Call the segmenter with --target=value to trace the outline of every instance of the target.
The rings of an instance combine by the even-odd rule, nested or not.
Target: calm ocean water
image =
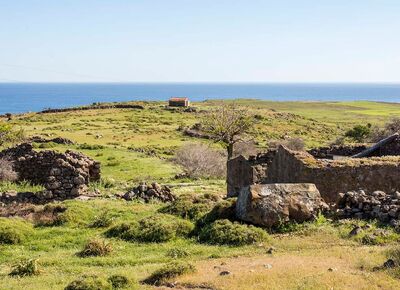
[[[166,100],[172,96],[188,96],[193,101],[200,101],[208,99],[249,98],[279,101],[341,101],[364,100],[392,102],[400,102],[400,84],[268,84],[181,84],[177,83],[169,84],[147,83],[148,84],[128,83],[124,84],[96,83],[75,84],[61,83],[0,83],[0,115],[7,112],[17,113],[42,110],[46,108],[59,108],[90,104],[94,102],[104,102],[138,100]]]

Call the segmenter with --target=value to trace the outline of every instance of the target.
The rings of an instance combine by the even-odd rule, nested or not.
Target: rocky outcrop
[[[18,173],[19,180],[27,180],[34,184],[41,184],[47,189],[41,194],[48,199],[63,199],[75,197],[85,192],[86,188],[90,181],[96,181],[100,179],[100,163],[88,157],[81,153],[68,150],[64,153],[60,153],[52,150],[34,151],[31,144],[25,143],[18,146],[0,152],[0,158],[6,156],[9,160],[13,161],[14,170]]]
[[[125,193],[122,197],[126,200],[131,201],[129,200],[140,199],[146,202],[153,200],[158,200],[164,202],[171,202],[176,200],[175,195],[171,191],[169,187],[165,186],[161,186],[155,182],[150,185],[143,183]]]
[[[319,192],[314,184],[300,183],[302,184],[262,184],[252,185],[242,188],[238,197],[236,205],[236,214],[239,219],[257,225],[271,228],[286,222],[291,221],[302,222],[312,220],[319,212],[327,209],[327,206],[321,197]]]
[[[357,191],[351,191],[340,194],[340,199],[337,206],[338,208],[336,212],[337,216],[341,218],[375,219],[376,219],[384,223],[389,223],[395,226],[400,226],[400,192],[397,191],[391,194],[388,194],[382,191],[375,191],[371,193],[367,193],[361,189]]]

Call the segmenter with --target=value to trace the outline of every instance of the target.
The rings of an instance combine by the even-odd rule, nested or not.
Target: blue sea
[[[279,101],[345,101],[364,100],[390,102],[400,102],[400,84],[293,84],[285,84],[263,83],[256,84],[190,83],[68,83],[0,83],[0,114],[8,113],[20,113],[32,111],[40,111],[46,108],[60,108],[90,104],[96,102],[106,102],[140,100],[166,100],[172,96],[187,96],[193,101],[202,101],[208,99],[221,99],[244,98]]]

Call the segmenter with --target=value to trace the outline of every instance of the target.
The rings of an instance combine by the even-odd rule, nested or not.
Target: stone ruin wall
[[[262,173],[255,175],[255,166],[249,161],[243,160],[239,163],[237,158],[228,163],[228,196],[237,196],[239,187],[260,183],[315,183],[322,196],[328,202],[335,202],[340,192],[362,189],[369,192],[380,190],[390,193],[400,189],[400,157],[382,157],[336,160],[318,160],[308,153],[302,152],[291,151],[281,146],[275,154],[272,160]],[[233,168],[239,165],[243,167],[239,168]]]
[[[13,161],[14,170],[18,173],[18,179],[30,181],[34,184],[42,184],[46,189],[46,199],[63,199],[75,197],[79,195],[85,191],[89,181],[96,181],[100,179],[100,163],[88,157],[81,153],[68,150],[64,153],[59,153],[53,150],[35,151],[30,143],[25,143],[18,146],[0,152],[0,158],[7,158]]]

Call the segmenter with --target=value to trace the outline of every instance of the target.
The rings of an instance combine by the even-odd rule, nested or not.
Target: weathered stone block
[[[327,209],[327,205],[322,199],[318,190],[314,184],[305,183],[295,184],[288,184],[261,184],[253,185],[242,188],[239,194],[236,206],[236,214],[239,219],[256,225],[268,227],[273,227],[285,222],[292,220],[298,222],[302,222],[313,219],[320,211]]]

